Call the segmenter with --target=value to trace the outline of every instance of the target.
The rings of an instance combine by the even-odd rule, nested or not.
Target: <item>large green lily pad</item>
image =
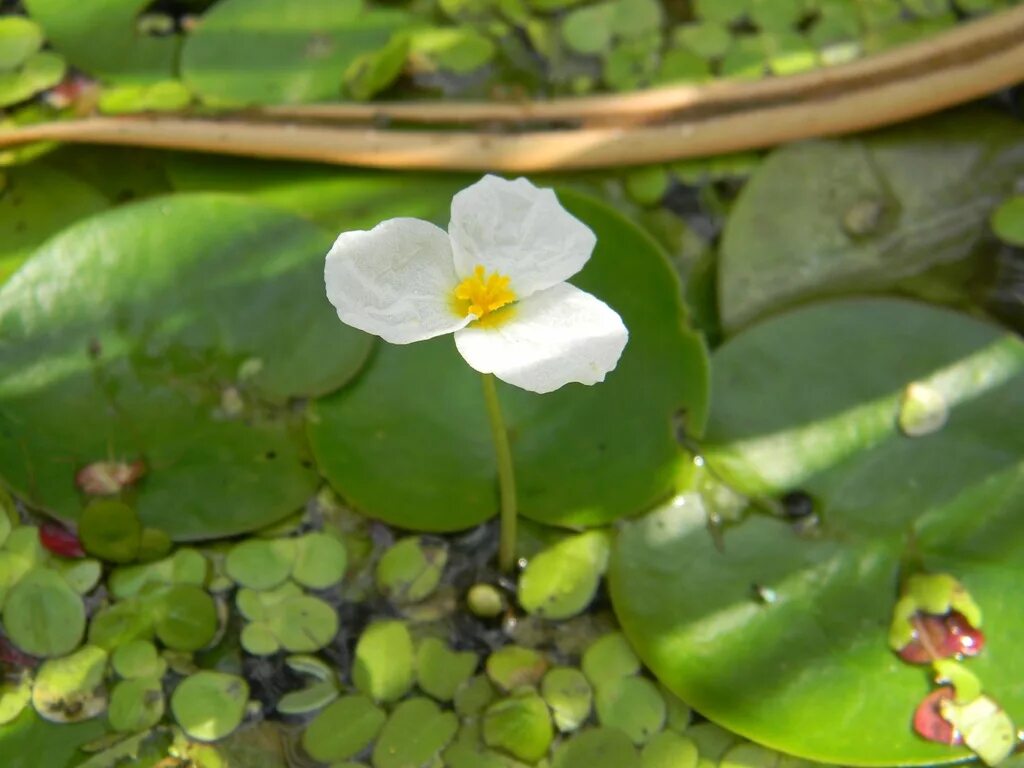
[[[700,337],[686,328],[676,278],[662,251],[652,239],[609,208],[580,194],[564,192],[559,196],[569,210],[596,231],[598,244],[590,262],[572,282],[607,302],[621,314],[631,336],[619,365],[603,383],[590,387],[572,384],[552,394],[539,395],[498,384],[511,438],[520,508],[525,516],[556,525],[595,525],[648,508],[671,490],[681,457],[673,435],[673,416],[682,410],[695,433],[704,425],[707,392],[706,356]],[[479,376],[464,363],[448,337],[405,346],[380,345],[372,366],[347,390],[316,402],[310,411],[309,433],[320,469],[345,498],[365,513],[408,528],[437,531],[464,528],[488,519],[497,509],[495,461]]]
[[[185,82],[208,102],[219,104],[268,104],[304,102],[337,98],[340,94],[345,69],[360,55],[382,47],[394,31],[407,23],[406,13],[392,9],[369,9],[359,0],[305,0],[301,3],[282,3],[277,0],[221,0],[201,18],[182,50],[182,72]]]
[[[984,612],[985,650],[968,663],[985,688],[1018,723],[1024,721],[1024,658],[1019,651],[1024,619],[1016,606],[1024,581],[1019,564],[1024,554],[1024,342],[996,327],[955,313],[901,300],[867,299],[822,303],[756,325],[719,349],[713,359],[715,404],[707,433],[706,462],[746,494],[767,498],[800,488],[814,499],[819,526],[794,525],[781,518],[758,513],[723,531],[720,549],[709,534],[703,497],[694,491],[621,530],[609,575],[616,612],[639,654],[666,686],[721,725],[767,746],[810,759],[849,765],[930,764],[962,759],[965,751],[921,740],[910,730],[913,711],[933,685],[924,670],[903,663],[887,646],[887,632],[902,576],[921,570],[948,573],[962,581]],[[943,426],[912,438],[898,427],[905,390],[910,383],[931,388],[945,399],[949,414]]]
[[[281,407],[289,398],[329,392],[354,375],[368,355],[372,339],[339,323],[323,292],[322,264],[331,236],[298,217],[232,197],[215,195],[181,195],[125,206],[80,223],[49,242],[0,292],[0,435],[0,472],[10,486],[32,503],[68,520],[78,518],[83,501],[75,482],[75,472],[90,463],[112,459],[144,462],[145,476],[128,489],[143,525],[162,529],[179,540],[236,533],[266,525],[294,511],[312,494],[318,482],[289,409]]]
[[[0,183],[0,282],[5,281],[44,240],[81,218],[108,207],[109,203],[106,197],[94,187],[44,163],[37,162],[23,167],[12,168],[4,172],[5,183]]]
[[[719,277],[720,307],[725,328],[734,330],[765,314],[816,296],[890,287],[929,268],[966,259],[988,235],[988,217],[1022,173],[1024,140],[1017,122],[999,114],[976,109],[862,137],[802,143],[776,150],[758,169],[741,194],[727,222],[722,243]]]
[[[105,0],[95,3],[76,0],[26,0],[25,5],[31,17],[42,26],[49,42],[73,64],[93,76],[106,80],[145,82],[166,79],[172,75],[178,48],[177,36],[150,36],[137,29],[137,16],[151,4],[150,0]]]

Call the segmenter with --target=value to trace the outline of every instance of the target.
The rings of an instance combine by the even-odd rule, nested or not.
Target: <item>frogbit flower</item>
[[[456,347],[471,368],[536,393],[551,392],[570,382],[597,384],[615,367],[629,337],[620,316],[604,302],[566,282],[584,267],[597,241],[592,231],[562,207],[551,189],[539,189],[524,178],[509,181],[490,175],[454,195],[448,233],[431,223],[413,218],[388,219],[370,230],[342,232],[327,255],[325,273],[327,295],[343,322],[399,345],[454,333]]]

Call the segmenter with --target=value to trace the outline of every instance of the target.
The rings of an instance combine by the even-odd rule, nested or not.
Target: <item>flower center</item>
[[[465,278],[455,289],[454,295],[457,307],[461,314],[473,314],[480,320],[490,313],[516,300],[516,295],[509,287],[510,277],[494,273],[488,276],[482,265],[477,265],[472,276]]]

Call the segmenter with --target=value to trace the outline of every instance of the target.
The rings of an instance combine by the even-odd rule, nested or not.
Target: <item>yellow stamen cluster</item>
[[[472,276],[466,278],[456,287],[454,295],[458,306],[466,314],[473,314],[480,320],[489,313],[515,301],[517,295],[509,288],[510,277],[495,273],[487,276],[483,265],[477,265]]]

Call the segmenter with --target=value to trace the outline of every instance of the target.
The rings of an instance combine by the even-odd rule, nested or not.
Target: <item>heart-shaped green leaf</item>
[[[182,195],[122,207],[76,225],[48,243],[0,292],[0,433],[0,474],[25,499],[66,519],[77,519],[82,505],[74,475],[82,466],[112,458],[144,462],[145,475],[128,489],[141,520],[178,538],[199,538],[235,533],[265,525],[297,509],[318,484],[289,410],[276,406],[289,398],[331,391],[357,372],[369,352],[372,339],[339,323],[323,292],[323,257],[330,245],[330,236],[298,217],[226,196]]]
[[[1015,606],[1024,583],[1019,564],[1024,554],[1024,345],[1018,337],[966,316],[905,301],[866,299],[824,303],[781,315],[750,328],[719,349],[713,359],[715,405],[708,429],[705,460],[715,472],[770,509],[781,494],[801,489],[813,499],[818,526],[759,513],[723,530],[718,548],[709,534],[705,498],[694,491],[623,529],[611,562],[610,580],[617,613],[637,652],[667,686],[711,719],[762,744],[810,759],[849,765],[925,764],[963,759],[965,751],[922,740],[911,731],[912,713],[933,685],[926,674],[898,659],[886,641],[901,578],[919,571],[950,574],[964,584],[984,614],[985,649],[968,663],[988,693],[1019,721],[1024,717],[1024,657],[1018,651],[1024,620]],[[899,428],[905,391],[912,384],[925,384],[945,398],[949,415],[942,427],[910,437]]]
[[[678,282],[662,251],[648,236],[606,206],[577,194],[561,193],[562,203],[596,232],[598,245],[589,263],[572,282],[602,299],[620,313],[631,335],[621,361],[605,382],[589,387],[570,385],[552,394],[538,395],[506,386],[499,390],[511,438],[521,512],[529,518],[561,525],[595,525],[647,508],[670,492],[681,458],[673,435],[672,418],[682,411],[692,432],[699,432],[705,419],[707,378],[705,353],[700,338],[685,327]],[[321,470],[347,499],[369,515],[416,530],[453,530],[477,524],[497,511],[495,460],[479,378],[458,355],[450,337],[406,346],[381,345],[371,367],[348,389],[316,402],[310,413],[309,433]]]

